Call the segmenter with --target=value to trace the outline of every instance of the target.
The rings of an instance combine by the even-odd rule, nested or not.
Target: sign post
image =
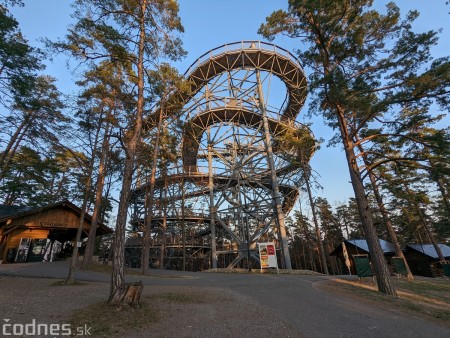
[[[276,253],[275,246],[274,242],[266,242],[264,243],[259,243],[258,245],[259,249],[260,263],[260,271],[261,273],[263,269],[270,268],[275,268],[277,269],[277,273],[280,273],[279,272]]]

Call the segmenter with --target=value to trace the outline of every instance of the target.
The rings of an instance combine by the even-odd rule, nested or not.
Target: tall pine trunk
[[[68,284],[73,284],[75,281],[75,274],[76,266],[78,261],[78,257],[79,245],[81,246],[81,238],[85,217],[87,204],[89,196],[91,185],[92,175],[93,161],[91,160],[89,165],[88,174],[85,185],[83,201],[81,208],[79,223],[76,234],[75,243],[74,247],[73,247],[71,263],[69,270],[68,276],[66,282]]]
[[[165,181],[164,188],[164,196],[161,196],[161,200],[163,203],[163,217],[162,230],[162,234],[160,250],[160,267],[159,265],[160,270],[164,270],[165,268],[164,262],[165,258],[166,245],[167,239],[166,235],[167,221],[167,188],[168,180],[165,172],[164,177],[165,175],[164,180]]]
[[[0,155],[0,182],[4,177],[9,167],[9,163],[10,163],[18,148],[28,128],[30,120],[29,115],[27,115],[22,122],[17,128],[15,132],[12,136],[4,150]]]
[[[145,222],[142,253],[141,260],[141,265],[143,274],[146,275],[149,273],[149,264],[150,236],[151,230],[152,214],[154,199],[154,195],[156,180],[156,174],[157,164],[159,153],[160,142],[161,136],[161,128],[163,113],[163,109],[161,106],[158,122],[153,153],[151,174],[150,181],[150,188],[146,199],[147,203],[146,209],[147,209]]]
[[[76,267],[78,260],[78,256],[79,244],[81,247],[81,238],[85,217],[86,211],[91,190],[92,174],[93,174],[95,159],[95,155],[97,151],[97,146],[101,125],[99,124],[94,137],[94,143],[90,160],[88,164],[86,180],[84,189],[84,193],[79,222],[75,240],[75,244],[73,248],[71,263],[67,280],[66,281],[67,284],[73,284],[75,281],[75,273]]]
[[[418,203],[414,198],[413,194],[406,183],[403,184],[403,185],[408,195],[412,197],[411,200],[413,204],[421,223],[425,230],[429,239],[435,250],[441,262],[445,262],[446,260],[442,252],[442,251],[437,242],[434,235],[431,230],[430,226],[427,221],[424,214],[420,208],[419,204]]]
[[[313,217],[317,239],[319,250],[319,257],[321,264],[323,268],[323,273],[327,275],[329,274],[328,268],[325,255],[323,242],[321,238],[320,228],[319,227],[316,210],[314,201],[313,199],[309,181],[309,177],[308,179],[305,169],[305,165],[304,167],[303,174],[305,180],[305,184],[307,189],[308,196]]]
[[[343,144],[356,201],[362,225],[368,246],[372,264],[377,283],[378,289],[381,292],[390,295],[397,296],[395,288],[390,277],[390,273],[374,226],[373,217],[370,209],[360,171],[358,167],[354,144],[349,134],[345,116],[341,107],[336,106],[336,111],[341,137]]]
[[[442,201],[446,209],[447,213],[447,215],[450,215],[450,211],[449,196],[448,192],[439,176],[435,174],[433,174],[429,176],[431,176],[431,180],[435,182],[442,197]],[[431,167],[431,171],[434,172],[438,172],[439,170],[440,169],[436,168],[436,164],[432,159],[428,159]]]
[[[106,174],[105,169],[105,164],[108,152],[109,144],[109,124],[108,121],[105,130],[105,135],[103,141],[101,155],[98,172],[98,178],[97,182],[95,199],[94,208],[92,216],[91,223],[82,264],[81,268],[86,269],[92,263],[92,259],[94,250],[97,225],[100,213],[103,194],[103,190],[105,179]]]
[[[129,199],[131,192],[132,181],[136,158],[136,151],[140,139],[142,127],[142,120],[144,108],[144,58],[146,34],[145,31],[145,21],[144,14],[147,9],[147,1],[141,2],[141,11],[142,15],[139,20],[139,38],[138,47],[137,74],[137,86],[138,90],[137,99],[137,105],[135,123],[131,127],[131,136],[126,145],[126,155],[124,164],[122,184],[115,230],[113,265],[111,279],[110,297],[108,303],[110,305],[123,305],[128,288],[124,280],[124,252],[125,232]]]
[[[359,151],[363,154],[362,157],[367,168],[369,177],[375,197],[385,225],[388,231],[391,240],[395,248],[396,256],[402,258],[406,269],[408,279],[413,280],[414,278],[412,274],[406,259],[402,251],[396,235],[391,221],[388,213],[383,202],[383,200],[378,188],[378,183],[377,185],[376,179],[372,171],[370,170],[368,160],[361,145],[358,145]]]

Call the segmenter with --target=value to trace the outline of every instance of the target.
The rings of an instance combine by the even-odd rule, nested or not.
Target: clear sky
[[[263,40],[257,33],[258,28],[273,11],[287,8],[287,0],[180,0],[181,17],[185,30],[183,35],[184,47],[188,52],[188,56],[176,66],[182,74],[196,58],[211,49],[224,44],[244,40]],[[345,155],[340,148],[327,148],[326,144],[333,134],[330,128],[324,126],[321,117],[316,117],[311,121],[305,118],[307,107],[305,106],[299,116],[299,122],[312,122],[312,130],[316,138],[324,138],[325,142],[321,149],[314,155],[311,165],[320,175],[320,183],[323,187],[323,191],[317,191],[318,195],[327,198],[332,205],[338,202],[346,202],[353,194],[345,161]],[[12,9],[14,16],[18,19],[22,32],[32,45],[39,45],[39,38],[46,37],[53,40],[64,37],[68,25],[73,22],[70,16],[72,10],[70,5],[73,1],[63,0],[25,0],[25,7]],[[403,0],[394,2],[402,9],[402,14],[411,9],[418,9],[421,14],[414,27],[416,31],[442,28],[440,44],[433,49],[433,54],[437,57],[445,56],[450,54],[450,6],[445,6],[445,0]],[[61,91],[68,94],[75,89],[73,84],[75,80],[70,71],[66,68],[64,57],[56,57],[53,63],[48,63],[46,73],[58,79]],[[290,51],[298,47],[297,42],[285,37],[280,37],[273,42]],[[388,1],[382,0],[374,0],[375,6],[381,10]]]

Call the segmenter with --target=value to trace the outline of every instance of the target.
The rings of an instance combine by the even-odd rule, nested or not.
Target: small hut
[[[367,242],[365,239],[349,239],[344,241],[344,245],[342,243],[333,250],[330,254],[330,256],[335,256],[340,259],[344,268],[348,264],[350,265],[349,268],[352,274],[357,274],[356,267],[356,258],[367,257],[370,261],[370,254]],[[390,264],[391,259],[395,254],[395,249],[392,243],[379,238],[380,245],[385,257],[388,264]],[[346,265],[344,251],[344,247],[345,247],[349,259]],[[343,268],[343,272],[348,269]]]
[[[413,275],[416,275],[428,277],[437,277],[442,276],[442,269],[437,252],[432,244],[408,244],[404,250],[404,254]],[[450,247],[446,245],[442,244],[438,244],[446,260],[450,260]]]
[[[63,248],[63,244],[75,240],[76,234],[80,221],[81,209],[70,202],[66,200],[58,203],[36,208],[12,206],[0,206],[0,263],[29,262],[47,260],[53,260],[57,250]],[[86,214],[84,220],[82,238],[87,237],[91,224],[91,216]],[[102,223],[98,223],[96,235],[102,235],[112,233],[112,230]]]

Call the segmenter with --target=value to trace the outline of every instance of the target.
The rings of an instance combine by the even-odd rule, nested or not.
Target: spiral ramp
[[[191,65],[185,75],[191,85],[190,94],[183,97],[183,110],[176,115],[181,117],[172,123],[183,123],[182,132],[178,135],[177,160],[171,165],[160,169],[157,174],[151,212],[151,239],[150,266],[171,269],[202,270],[212,268],[259,268],[258,242],[275,241],[283,268],[291,268],[284,218],[294,205],[302,182],[303,172],[298,160],[299,153],[305,164],[314,153],[314,142],[309,129],[295,121],[305,101],[307,90],[306,78],[298,60],[287,51],[275,45],[258,41],[244,41],[221,46],[204,54]],[[126,264],[133,266],[139,265],[142,245],[141,233],[150,209],[145,205],[148,200],[149,184],[141,180],[132,197],[132,217],[133,235],[126,242]],[[283,141],[288,135],[307,140],[303,149],[296,149],[295,154],[283,145]]]

